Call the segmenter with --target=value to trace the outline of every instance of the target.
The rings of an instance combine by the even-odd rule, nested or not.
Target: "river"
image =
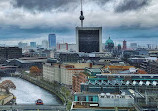
[[[14,94],[16,96],[16,100],[17,104],[35,104],[35,101],[38,99],[42,99],[44,104],[51,105],[61,105],[61,103],[55,95],[53,95],[47,91],[27,81],[20,78],[12,77],[2,77],[0,81],[1,82],[5,80],[10,80],[16,85],[16,89],[15,90],[11,89],[10,92]]]

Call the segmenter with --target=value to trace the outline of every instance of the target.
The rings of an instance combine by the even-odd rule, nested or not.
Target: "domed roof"
[[[114,43],[110,38],[109,36],[109,38],[105,43],[105,45],[111,44],[115,44]]]
[[[121,46],[121,44],[118,44],[118,46]]]

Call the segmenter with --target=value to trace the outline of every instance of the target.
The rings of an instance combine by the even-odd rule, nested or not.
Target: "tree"
[[[7,94],[11,93],[8,91],[11,89],[16,89],[16,87],[14,83],[10,80],[5,80],[4,82],[3,80],[1,84],[0,82],[0,88],[5,89]]]
[[[140,74],[147,74],[147,72],[143,70],[139,69],[137,73]]]
[[[41,74],[41,70],[36,66],[32,66],[30,69],[30,73],[35,76],[40,76]]]

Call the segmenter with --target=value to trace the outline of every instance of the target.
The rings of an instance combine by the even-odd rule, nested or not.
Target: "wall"
[[[72,83],[72,78],[73,74],[79,73],[84,71],[84,69],[80,69],[67,67],[65,67],[69,65],[54,64],[50,65],[52,64],[47,63],[45,64],[43,64],[43,79],[50,82],[54,82],[55,81],[66,85],[70,85],[71,87]]]
[[[8,97],[4,98],[5,99],[0,100],[0,105],[4,105],[13,99],[13,94],[9,94]]]

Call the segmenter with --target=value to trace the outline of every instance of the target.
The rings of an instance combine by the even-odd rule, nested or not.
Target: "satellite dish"
[[[153,81],[152,85],[155,86],[157,85],[157,82],[155,81]]]
[[[131,83],[128,81],[127,80],[126,85],[129,85]]]
[[[106,93],[107,97],[108,96],[112,95],[110,93]]]
[[[146,85],[149,86],[150,84],[150,82],[148,81],[146,81]]]
[[[105,93],[101,93],[100,96],[105,96]]]
[[[135,81],[133,81],[133,85],[136,85],[138,83]]]
[[[141,87],[143,85],[143,81],[140,81],[139,84]]]
[[[125,92],[121,92],[123,93],[120,95],[125,96]]]

